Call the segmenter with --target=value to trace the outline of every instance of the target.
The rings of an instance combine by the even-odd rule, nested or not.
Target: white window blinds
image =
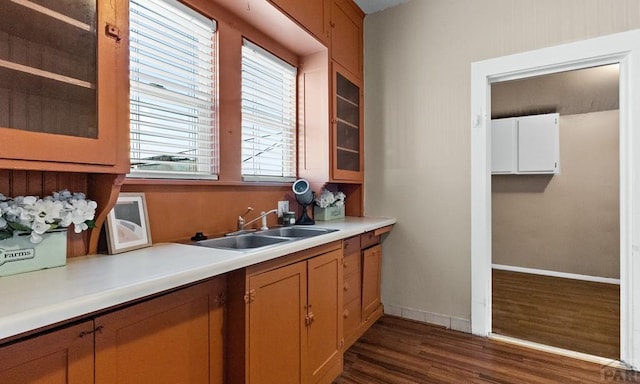
[[[242,53],[242,171],[243,179],[250,181],[294,181],[296,176],[296,68],[247,40],[243,40]]]
[[[218,160],[216,70],[216,22],[173,0],[130,0],[130,46],[131,168],[129,176],[139,177],[189,178],[217,179]]]

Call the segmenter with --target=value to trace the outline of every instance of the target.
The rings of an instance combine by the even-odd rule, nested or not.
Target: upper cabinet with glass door
[[[333,114],[332,123],[333,128],[332,181],[344,181],[361,182],[363,178],[363,146],[364,142],[363,129],[362,89],[361,82],[337,63],[333,63]]]
[[[2,20],[0,27],[0,168],[110,172],[128,169],[127,105],[126,92],[128,85],[126,60],[127,56],[127,1],[69,0],[1,0],[0,5]],[[118,99],[125,99],[123,105]]]

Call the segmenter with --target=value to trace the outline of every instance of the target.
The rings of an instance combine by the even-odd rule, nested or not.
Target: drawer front
[[[343,263],[344,269],[343,276],[346,278],[351,275],[354,274],[360,275],[360,263],[361,258],[360,256],[360,252],[353,253],[344,256],[344,265]]]
[[[356,273],[344,278],[344,297],[343,299],[345,303],[347,303],[353,300],[361,298],[361,281],[359,273]]]
[[[360,300],[354,300],[349,302],[344,306],[343,315],[343,331],[346,338],[357,331],[361,323],[361,307]]]
[[[380,236],[376,236],[372,230],[361,235],[360,238],[361,248],[364,249],[377,244],[380,242]]]
[[[346,255],[354,253],[359,253],[360,251],[360,238],[359,236],[355,236],[344,240],[343,245],[343,251],[344,255]]]

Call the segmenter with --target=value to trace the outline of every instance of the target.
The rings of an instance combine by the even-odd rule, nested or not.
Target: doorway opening
[[[636,30],[474,63],[471,69],[471,114],[472,119],[471,148],[471,239],[472,303],[471,324],[473,334],[488,336],[492,331],[492,212],[491,189],[491,140],[489,127],[491,116],[491,84],[500,82],[619,63],[620,72],[619,145],[619,202],[620,317],[620,360],[635,368],[640,367],[640,294],[640,285],[633,282],[640,281],[640,264],[633,261],[640,256],[640,176],[640,157],[633,155],[633,148],[640,148],[640,104],[631,99],[640,96],[640,30]]]
[[[616,360],[620,359],[619,238],[619,65],[610,65],[589,68],[491,84],[492,177],[492,333]],[[523,163],[507,171],[499,163],[501,152],[518,148],[537,154],[545,154],[545,146],[558,146],[551,154],[558,166],[554,174],[539,170],[520,173]],[[515,131],[537,121],[552,123],[557,135],[550,142],[541,143],[525,134],[516,137],[515,143],[502,141],[501,127],[511,122]],[[532,125],[529,129],[546,130],[546,125]]]

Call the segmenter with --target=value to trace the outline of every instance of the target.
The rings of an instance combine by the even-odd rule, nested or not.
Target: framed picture
[[[109,254],[115,254],[149,246],[152,244],[149,227],[145,197],[144,193],[121,193],[114,207],[107,216],[107,225],[106,230],[108,248]]]

